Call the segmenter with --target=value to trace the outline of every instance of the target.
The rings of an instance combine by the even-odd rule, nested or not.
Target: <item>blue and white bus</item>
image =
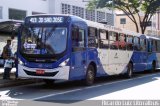
[[[158,45],[160,45],[159,39],[153,38],[128,31],[99,23],[88,21],[80,18],[76,16],[68,15],[38,15],[34,16],[29,16],[25,18],[24,24],[20,27],[18,39],[18,57],[19,61],[18,68],[18,76],[21,78],[36,78],[43,79],[47,84],[51,84],[56,80],[83,80],[88,85],[93,84],[96,77],[112,75],[126,74],[127,77],[132,77],[133,72],[138,71],[142,71],[150,69],[154,69],[159,67],[159,63],[160,57],[158,53],[159,50]],[[155,51],[154,49],[153,45],[157,46]]]

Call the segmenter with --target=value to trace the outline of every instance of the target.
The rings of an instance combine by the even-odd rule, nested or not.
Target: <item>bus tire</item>
[[[152,63],[152,67],[151,72],[155,72],[156,70],[156,62],[154,60]]]
[[[128,78],[132,78],[133,74],[133,64],[131,63],[129,63],[127,67],[127,71],[126,76]]]
[[[93,66],[91,65],[89,65],[89,67],[87,69],[85,81],[85,85],[89,86],[93,84],[95,79],[95,70]]]
[[[43,80],[47,86],[53,86],[55,81],[56,80],[47,79],[43,79]]]

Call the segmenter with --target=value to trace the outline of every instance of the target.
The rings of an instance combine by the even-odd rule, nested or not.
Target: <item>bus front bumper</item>
[[[69,72],[70,68],[69,66],[65,66],[52,69],[47,69],[35,68],[31,68],[24,66],[20,64],[18,64],[18,76],[21,78],[32,78],[47,79],[53,79],[57,80],[55,79],[59,80],[60,79],[65,80],[69,80]],[[36,72],[40,70],[40,71],[44,71],[39,73]]]

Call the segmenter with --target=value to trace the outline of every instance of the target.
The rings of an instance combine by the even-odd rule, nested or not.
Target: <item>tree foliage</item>
[[[122,11],[129,17],[131,21],[135,24],[137,32],[140,32],[138,27],[138,23],[140,23],[141,31],[144,35],[144,33],[146,29],[147,25],[146,23],[148,23],[151,19],[153,15],[154,15],[156,11],[160,9],[160,0],[91,0],[88,5],[89,10],[90,9],[97,8],[111,8],[118,9]],[[138,20],[136,20],[135,16],[137,15],[138,16]],[[143,14],[143,16],[140,15]]]

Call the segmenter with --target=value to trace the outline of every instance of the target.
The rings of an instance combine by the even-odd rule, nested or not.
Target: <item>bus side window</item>
[[[100,28],[99,37],[99,48],[101,48],[108,49],[109,47],[108,33],[108,31],[102,30]]]
[[[131,50],[132,52],[133,48],[133,36],[131,35],[127,35],[127,50]]]
[[[72,47],[74,47],[78,46],[78,28],[74,28],[73,26],[72,31]]]
[[[126,35],[124,34],[119,34],[119,49],[124,50],[126,50]]]
[[[72,30],[72,47],[85,47],[85,31],[82,29],[76,28],[78,27],[73,27]]]
[[[146,41],[145,40],[147,39],[140,39],[140,51],[146,51]]]
[[[78,41],[80,42],[78,42],[80,47],[85,47],[85,31],[83,29],[79,29],[79,34]]]
[[[118,42],[119,39],[118,38],[118,33],[114,32],[109,32],[110,37],[109,35],[110,39],[109,43],[110,45],[110,49],[118,49],[119,42],[118,44],[119,40]]]
[[[140,51],[140,41],[139,37],[134,37],[134,50],[136,51]]]
[[[150,41],[148,41],[148,52],[152,52],[152,42]]]
[[[157,45],[157,41],[156,40],[152,40],[152,51],[156,52],[158,50]]]
[[[160,41],[157,41],[157,51],[160,52]]]
[[[97,29],[92,27],[89,27],[88,30],[88,47],[91,47],[96,48],[98,46],[97,37]]]

